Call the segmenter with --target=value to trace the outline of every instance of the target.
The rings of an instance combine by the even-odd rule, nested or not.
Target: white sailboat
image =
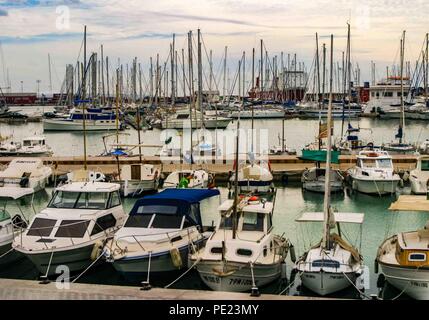
[[[331,167],[331,130],[328,130],[326,171],[324,208],[324,212],[309,213],[305,213],[296,221],[301,222],[309,222],[320,221],[324,223],[323,233],[323,237],[319,244],[313,247],[296,261],[295,267],[301,275],[302,284],[306,287],[320,295],[327,295],[341,290],[350,286],[362,272],[362,258],[357,249],[352,246],[345,240],[342,237],[339,226],[339,222],[363,224],[363,214],[343,213],[334,213],[330,203]],[[331,123],[332,97],[332,68],[333,46],[333,37],[331,34],[331,60],[330,93],[328,112],[328,123]],[[338,229],[338,234],[330,233],[337,223]]]

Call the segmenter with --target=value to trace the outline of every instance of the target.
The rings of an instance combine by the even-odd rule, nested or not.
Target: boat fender
[[[282,262],[281,265],[281,279],[287,279],[287,264],[284,262]]]
[[[379,265],[377,260],[374,260],[374,271],[377,275],[379,271]]]
[[[100,240],[96,242],[95,243],[92,250],[90,257],[91,261],[95,261],[99,256],[102,252],[103,248],[103,241]]]
[[[296,261],[296,256],[295,249],[293,245],[290,245],[290,254],[291,260],[294,264]]]
[[[352,183],[352,189],[355,190],[357,189],[357,185],[356,180],[353,180]]]
[[[400,179],[400,182],[399,183],[401,188],[405,187],[404,186],[404,179]]]
[[[182,259],[180,253],[180,251],[175,247],[171,249],[170,252],[171,259],[174,266],[179,269],[181,268],[183,264]]]
[[[384,274],[380,274],[378,278],[377,279],[377,288],[383,288],[385,284],[385,278]]]

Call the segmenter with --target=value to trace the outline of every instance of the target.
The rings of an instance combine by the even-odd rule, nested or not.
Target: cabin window
[[[31,146],[31,141],[23,141],[23,145],[26,146]]]
[[[378,167],[381,168],[392,168],[392,161],[389,159],[379,159],[381,160],[377,160],[378,164]]]
[[[149,224],[152,219],[153,215],[132,215],[130,216],[129,216],[124,226],[124,227],[131,228],[148,228]]]
[[[69,192],[59,191],[57,192],[56,192],[53,198],[48,206],[50,208],[74,208],[75,204],[77,201],[79,197],[79,192]]]
[[[237,249],[236,253],[237,255],[246,256],[252,256],[253,252],[251,251],[253,250],[245,249],[239,248],[241,249]]]
[[[183,224],[183,228],[188,228],[194,225],[192,222],[191,222],[185,217],[184,223]]]
[[[0,210],[0,222],[2,222],[11,218],[9,214],[6,210],[2,209],[4,210]]]
[[[112,208],[121,205],[121,200],[118,192],[117,191],[112,193],[111,192],[111,196],[109,208]]]
[[[393,92],[385,92],[384,95],[386,97],[393,97]]]
[[[87,230],[89,224],[89,220],[63,220],[60,225],[55,235],[55,237],[76,238],[82,238]]]
[[[161,215],[157,214],[154,218],[151,225],[151,228],[170,229],[180,229],[182,224],[183,216],[169,215]]]
[[[158,214],[156,213],[165,214],[176,214],[178,209],[176,206],[160,205],[145,205],[139,207],[136,212],[138,214]]]
[[[35,236],[48,237],[51,233],[57,221],[52,219],[36,218],[33,222],[28,232],[27,233],[28,236]]]
[[[426,261],[426,254],[424,253],[410,253],[408,256],[408,260],[411,262],[415,262]]]
[[[338,261],[328,260],[316,260],[312,262],[312,267],[319,267],[338,268],[340,267],[340,263]]]
[[[429,171],[429,160],[422,160],[421,163],[421,170],[424,171]]]
[[[260,213],[252,212],[245,212],[243,215],[243,223],[242,230],[245,231],[264,231],[264,227],[263,222],[264,224],[264,214]]]
[[[362,166],[362,167],[371,168],[375,168],[376,166],[376,160],[374,159],[363,159],[365,160],[361,160]]]
[[[376,97],[379,98],[380,94],[379,92],[376,92]]]
[[[178,114],[177,117],[177,119],[188,119],[189,115],[190,114]]]
[[[116,218],[112,215],[114,214],[108,214],[108,215],[101,217],[97,219],[93,229],[91,235],[94,235],[99,233],[110,228],[115,227],[116,223]]]
[[[109,197],[109,193],[101,192],[96,192],[94,193],[81,193],[81,194],[75,207],[78,209],[95,209],[99,210],[106,209]]]
[[[375,93],[373,92],[371,92],[371,96],[374,97],[375,95]]]
[[[223,247],[212,247],[210,251],[212,254],[222,254],[223,249],[221,248]]]
[[[231,230],[233,226],[232,214],[228,217],[222,217],[219,228],[222,229]],[[236,219],[236,227],[238,224],[238,216]]]

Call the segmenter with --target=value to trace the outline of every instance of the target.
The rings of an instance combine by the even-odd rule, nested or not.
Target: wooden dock
[[[178,157],[173,157],[166,159],[162,159],[158,156],[142,156],[143,163],[152,164],[160,168],[163,173],[167,174],[180,169],[194,169],[203,168],[214,174],[218,180],[226,179],[228,175],[233,169],[233,159],[228,159],[210,160],[203,164],[196,164],[192,165],[185,163]],[[302,172],[307,168],[314,166],[314,162],[299,159],[299,156],[278,155],[274,156],[269,156],[270,165],[276,180],[286,179],[285,177],[293,179],[301,176]],[[120,166],[127,164],[138,164],[140,161],[138,156],[122,157],[118,159],[111,157],[91,156],[87,158],[87,165],[89,170],[99,171],[108,174],[117,174],[118,168],[118,161]],[[84,164],[84,159],[82,156],[76,157],[67,157],[55,156],[53,157],[42,157],[45,164],[51,166],[54,170],[55,175],[61,175],[82,168]],[[417,160],[417,156],[413,155],[392,155],[394,168],[398,172],[410,171],[416,167]],[[333,168],[344,172],[356,164],[356,155],[341,155],[339,158],[339,164],[334,164]],[[5,165],[11,161],[14,157],[0,157],[0,164]]]
[[[103,285],[74,283],[70,283],[70,288],[58,288],[57,283],[53,282],[46,284],[41,284],[37,281],[6,279],[0,279],[0,300],[234,300],[232,301],[247,300],[255,301],[262,300],[319,300],[322,298],[279,295],[262,294],[260,297],[252,297],[247,293],[218,292],[198,290],[170,289],[156,288],[147,291],[142,290],[138,287]],[[64,287],[64,283],[60,284]]]

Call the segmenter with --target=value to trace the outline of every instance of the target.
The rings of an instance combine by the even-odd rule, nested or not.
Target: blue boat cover
[[[202,225],[202,222],[200,214],[199,205],[200,201],[220,194],[219,190],[215,189],[166,189],[163,191],[154,195],[149,195],[137,200],[129,215],[137,215],[142,214],[139,208],[143,206],[174,206],[178,208],[177,212],[174,214],[185,215],[196,224]]]

